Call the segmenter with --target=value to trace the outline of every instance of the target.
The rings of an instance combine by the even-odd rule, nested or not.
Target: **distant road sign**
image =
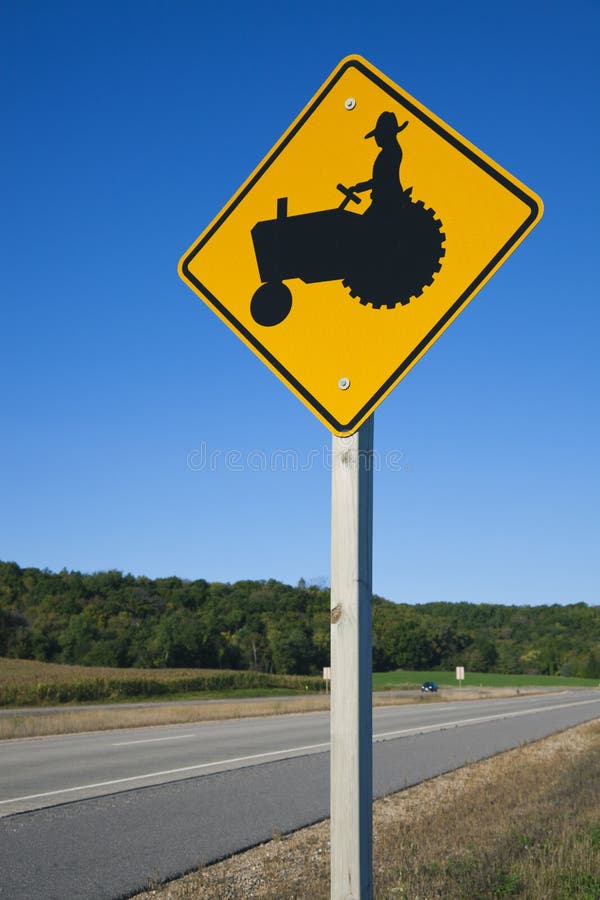
[[[180,275],[334,434],[353,434],[453,320],[542,217],[542,203],[534,193],[359,56],[344,59],[258,167],[180,261]]]

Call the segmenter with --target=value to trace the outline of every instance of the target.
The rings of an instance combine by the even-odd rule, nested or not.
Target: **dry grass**
[[[246,703],[234,700],[228,702],[210,703],[200,700],[183,704],[177,702],[143,706],[103,707],[90,707],[83,710],[65,708],[59,711],[50,711],[40,714],[23,710],[0,713],[0,740],[6,740],[119,729],[190,723],[204,721],[220,721],[226,719],[325,711],[330,707],[330,696],[321,694],[310,694],[294,699],[265,699]],[[480,690],[443,691],[443,695],[395,695],[388,692],[374,693],[373,707],[384,706],[500,698],[527,692],[508,688],[492,688]]]
[[[100,707],[81,710],[66,708],[62,711],[35,714],[24,711],[0,714],[0,740],[127,728],[222,720],[236,718],[302,713],[328,710],[330,703],[329,695],[310,695],[296,699],[266,700],[247,703],[233,701],[229,702],[209,703],[204,702],[133,707]],[[419,702],[419,698],[386,696],[373,699],[376,706]]]
[[[596,721],[469,766],[374,803],[374,893],[376,900],[476,900],[511,897],[527,900],[597,900],[600,896],[600,722]],[[196,872],[163,887],[154,887],[136,900],[324,900],[329,897],[329,822],[324,822]]]
[[[296,700],[268,700],[246,703],[233,701],[213,704],[200,701],[196,703],[116,708],[112,707],[106,708],[101,707],[83,710],[64,710],[39,714],[28,714],[24,712],[7,713],[0,716],[0,740],[151,726],[222,720],[226,719],[318,711],[329,707],[328,699],[318,695],[310,695]]]
[[[42,714],[32,713],[23,710],[0,713],[0,740],[37,737],[119,729],[222,720],[226,719],[324,711],[329,709],[330,699],[328,695],[318,694],[309,694],[295,699],[265,699],[246,703],[234,700],[210,704],[205,701],[138,706],[108,707],[98,706],[81,710],[65,707],[59,711],[49,711]],[[511,696],[519,692],[512,689],[488,689],[488,690],[444,692],[443,696],[396,695],[385,692],[373,694],[373,706],[385,706],[489,698]]]

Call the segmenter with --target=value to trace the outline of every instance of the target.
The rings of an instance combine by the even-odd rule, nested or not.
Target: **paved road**
[[[0,897],[30,900],[70,897],[74,900],[116,900],[144,887],[151,877],[167,878],[271,837],[274,832],[285,832],[328,816],[328,714],[320,713],[234,721],[0,743],[0,808],[5,816],[0,823]],[[374,790],[377,797],[516,745],[600,716],[600,691],[575,691],[551,695],[465,703],[430,704],[376,709],[374,716]]]

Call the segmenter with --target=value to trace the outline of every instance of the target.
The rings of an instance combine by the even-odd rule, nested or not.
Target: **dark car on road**
[[[426,693],[432,693],[438,691],[438,686],[436,682],[430,681],[425,681],[421,687],[421,692]]]

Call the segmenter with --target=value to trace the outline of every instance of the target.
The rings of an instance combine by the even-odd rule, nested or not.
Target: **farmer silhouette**
[[[373,137],[381,150],[374,163],[372,177],[369,181],[360,182],[350,189],[356,192],[371,190],[371,205],[364,215],[381,215],[386,218],[395,213],[408,201],[400,180],[400,166],[402,159],[402,150],[396,136],[408,125],[408,120],[399,126],[396,116],[393,112],[382,112],[378,118],[375,128],[366,135],[365,139]]]
[[[268,327],[279,325],[288,315],[292,307],[292,293],[285,281],[299,279],[308,284],[338,280],[360,304],[377,309],[405,306],[431,285],[442,264],[445,236],[438,214],[421,199],[412,200],[412,188],[404,189],[399,177],[403,154],[397,136],[409,125],[408,120],[399,125],[395,112],[385,111],[378,116],[374,129],[365,135],[365,139],[373,138],[380,149],[373,164],[372,177],[351,187],[337,186],[345,198],[337,208],[320,210],[289,216],[287,210],[287,197],[278,197],[276,218],[258,221],[250,230],[262,283],[253,294],[250,305],[251,316],[259,326]],[[357,193],[371,191],[371,202],[363,214],[346,209],[349,203],[361,203]]]

